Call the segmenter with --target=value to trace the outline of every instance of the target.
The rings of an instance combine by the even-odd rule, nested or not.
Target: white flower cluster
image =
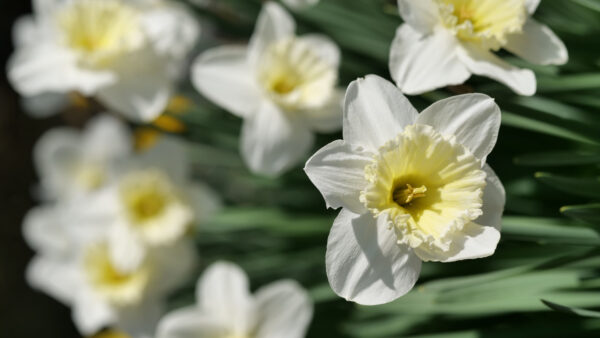
[[[284,8],[273,2],[265,2],[247,46],[219,46],[201,53],[190,68],[191,83],[206,98],[243,120],[240,141],[241,155],[252,173],[276,177],[306,161],[314,145],[315,132],[335,132],[342,129],[343,139],[327,144],[306,162],[305,172],[324,197],[328,207],[342,208],[331,229],[325,258],[329,282],[337,295],[367,306],[389,302],[408,292],[418,279],[422,261],[449,262],[492,255],[500,238],[500,223],[505,201],[504,188],[485,160],[497,141],[501,112],[492,98],[482,94],[467,94],[438,101],[419,114],[403,94],[417,94],[466,81],[472,73],[499,80],[521,95],[533,95],[536,87],[534,72],[509,65],[493,52],[503,48],[531,62],[541,64],[563,64],[569,59],[565,47],[550,29],[530,18],[540,1],[528,0],[397,0],[403,22],[391,46],[389,68],[396,85],[373,74],[352,82],[345,92],[337,86],[342,52],[329,37],[316,34],[296,36],[296,22]],[[44,203],[30,212],[24,224],[24,236],[37,253],[27,272],[29,283],[72,307],[74,320],[82,334],[91,335],[109,326],[135,337],[303,337],[312,315],[312,304],[305,291],[293,281],[277,282],[250,295],[246,274],[230,263],[218,263],[208,268],[197,284],[197,304],[168,314],[161,322],[166,296],[188,278],[197,260],[191,230],[219,208],[219,198],[192,178],[183,143],[164,137],[152,150],[134,153],[128,127],[115,117],[98,116],[81,132],[69,129],[52,130],[42,137],[35,149],[35,163],[40,177],[39,196]],[[199,27],[187,8],[166,0],[34,0],[34,15],[20,19],[15,26],[16,51],[8,65],[9,80],[22,95],[42,102],[35,105],[43,114],[73,91],[92,98],[135,122],[154,120],[164,109],[179,78],[185,73],[186,58],[196,43]],[[286,0],[287,5],[301,10],[319,1]]]
[[[27,279],[31,285],[46,292],[72,308],[74,321],[82,334],[92,334],[107,326],[117,327],[140,336],[150,336],[162,311],[167,294],[180,286],[193,270],[196,259],[193,240],[190,235],[194,225],[211,216],[219,207],[219,201],[209,189],[198,183],[189,181],[190,175],[184,145],[176,140],[164,138],[154,148],[136,155],[131,148],[133,141],[126,125],[111,116],[99,116],[91,121],[83,132],[65,128],[51,130],[41,137],[35,149],[35,162],[40,178],[39,194],[45,204],[30,211],[25,220],[24,236],[37,254],[27,270]]]

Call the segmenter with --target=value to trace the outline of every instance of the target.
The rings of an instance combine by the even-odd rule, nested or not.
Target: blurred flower
[[[195,61],[192,71],[192,83],[206,97],[238,116],[244,118],[241,139],[242,155],[251,170],[257,173],[274,176],[279,174],[301,161],[310,149],[314,140],[313,130],[326,132],[339,129],[341,122],[341,94],[335,87],[337,80],[340,55],[338,47],[327,37],[318,35],[294,37],[295,21],[280,5],[269,2],[264,5],[248,47],[230,46],[219,47],[205,52]]]
[[[188,14],[186,8],[168,1],[89,0],[49,1],[36,0],[34,4],[34,15],[19,19],[15,25],[14,32],[16,51],[9,62],[8,75],[13,85],[22,95],[38,101],[30,104],[32,112],[43,116],[54,112],[65,104],[61,96],[74,91],[87,96],[94,96],[105,105],[136,121],[149,121],[157,117],[167,104],[175,82],[180,75],[182,62],[195,43],[199,30],[194,18]]]
[[[45,133],[38,141],[34,150],[35,165],[41,181],[41,196],[45,199],[60,199],[79,198],[88,193],[99,190],[106,185],[119,174],[120,168],[132,153],[131,145],[132,138],[125,124],[113,117],[106,115],[102,115],[91,120],[82,133],[70,128],[56,128]]]
[[[322,193],[329,207],[343,209],[335,220],[329,236],[326,257],[327,274],[333,290],[342,297],[362,304],[371,305],[389,302],[403,295],[413,287],[419,275],[422,260],[447,262],[484,257],[493,254],[500,237],[500,223],[505,200],[504,190],[498,178],[484,161],[496,142],[500,124],[500,110],[490,97],[480,94],[467,94],[438,101],[419,114],[394,85],[376,76],[368,76],[350,84],[345,98],[343,140],[334,141],[320,150],[307,162],[305,170],[311,180]]]
[[[220,207],[220,200],[211,189],[196,181],[191,180],[190,169],[185,146],[177,140],[164,136],[154,147],[131,160],[127,169],[88,206],[106,219],[106,225],[110,227],[109,234],[111,241],[109,249],[114,256],[125,257],[117,262],[124,268],[138,265],[150,248],[172,245],[193,230],[193,225],[200,224],[214,214]]]
[[[318,0],[283,0],[284,3],[291,8],[299,10],[307,8],[315,5],[320,1]]]
[[[507,63],[493,53],[503,48],[532,63],[544,65],[567,63],[568,53],[562,41],[546,26],[537,22],[530,17],[538,6],[540,0],[422,0],[418,1],[398,0],[399,11],[405,23],[398,28],[390,53],[390,71],[393,78],[402,91],[408,94],[418,94],[448,85],[456,85],[464,82],[473,74],[490,77],[503,83],[519,94],[524,95],[533,95],[536,90],[535,76],[532,71],[518,68]]]
[[[129,260],[124,256],[114,256],[109,253],[109,241],[105,224],[98,223],[93,229],[80,218],[61,217],[62,208],[41,208],[31,210],[24,224],[24,234],[27,241],[37,252],[27,270],[27,280],[29,284],[49,294],[72,308],[73,319],[80,332],[85,335],[92,335],[107,326],[117,327],[136,337],[150,337],[153,331],[155,323],[160,315],[165,297],[186,278],[193,266],[195,257],[192,241],[180,241],[170,246],[165,246],[150,252],[136,264],[124,269],[119,262]]]
[[[247,277],[239,267],[230,263],[219,262],[209,266],[197,283],[196,292],[196,305],[176,310],[166,315],[160,322],[157,329],[157,338],[212,337],[216,338],[243,337],[268,338],[299,338],[304,336],[312,316],[312,303],[306,291],[294,281],[288,280],[279,281],[259,289],[253,297],[250,293]]]

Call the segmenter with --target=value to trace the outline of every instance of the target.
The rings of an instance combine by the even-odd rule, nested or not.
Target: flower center
[[[136,49],[141,45],[143,38],[140,27],[137,9],[118,0],[74,0],[58,12],[57,20],[59,29],[63,34],[64,43],[69,47],[79,53],[84,64],[94,67],[106,66],[112,59],[120,54]]]
[[[121,198],[124,203],[126,213],[134,224],[143,225],[161,216],[172,202],[176,201],[177,197],[173,187],[167,177],[159,171],[154,170],[132,172],[123,179],[120,186]]]
[[[106,243],[90,246],[87,251],[84,257],[84,270],[85,274],[93,288],[102,296],[110,302],[121,305],[132,304],[138,302],[141,298],[149,280],[150,273],[150,269],[147,263],[143,264],[136,269],[131,271],[121,271],[117,269],[111,260]]]
[[[292,38],[280,41],[269,46],[263,55],[259,67],[258,80],[267,94],[279,105],[286,109],[292,110],[307,109],[318,107],[326,103],[332,94],[337,80],[337,70],[322,58],[318,53],[311,49],[311,45],[300,39]]]
[[[525,0],[436,0],[438,4],[441,18],[444,25],[448,28],[454,31],[457,37],[462,40],[478,43],[485,48],[490,49],[497,50],[506,44],[508,35],[521,32],[526,19],[527,14],[525,4]]]
[[[402,207],[406,207],[410,206],[413,200],[419,198],[425,197],[425,195],[427,188],[423,185],[417,188],[413,188],[408,182],[406,185],[400,185],[395,187],[392,192],[392,198],[398,205]]]
[[[480,167],[480,161],[471,154],[469,150],[457,142],[453,136],[442,135],[428,125],[412,125],[406,127],[402,133],[382,146],[374,157],[373,163],[365,168],[365,176],[369,184],[361,193],[360,200],[375,217],[383,216],[394,231],[399,243],[423,250],[448,251],[453,234],[481,215],[482,197],[486,174]]]

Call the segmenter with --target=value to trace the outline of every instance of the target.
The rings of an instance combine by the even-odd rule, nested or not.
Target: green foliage
[[[491,80],[475,77],[462,86],[444,89],[409,99],[420,110],[435,100],[460,92],[477,91],[493,96],[503,110],[502,127],[497,146],[489,160],[507,189],[507,204],[501,242],[494,257],[450,264],[425,263],[420,281],[412,292],[396,301],[382,306],[364,307],[348,303],[333,294],[325,277],[324,258],[327,235],[336,211],[326,211],[324,202],[299,167],[278,179],[259,178],[248,173],[237,153],[240,121],[189,91],[197,106],[193,112],[181,117],[188,127],[187,138],[194,143],[195,174],[221,192],[228,207],[199,231],[198,243],[204,265],[218,259],[231,259],[247,270],[255,287],[278,278],[294,278],[308,288],[316,303],[315,317],[309,333],[310,337],[566,337],[575,332],[591,336],[600,333],[599,313],[586,308],[600,308],[600,158],[600,27],[600,2],[592,0],[553,1],[545,0],[535,15],[538,20],[547,24],[561,37],[569,49],[570,61],[565,67],[535,66],[508,57],[509,61],[535,70],[538,80],[538,94],[533,97],[519,97],[502,85]],[[295,14],[301,32],[320,32],[331,36],[343,49],[340,86],[344,86],[357,77],[372,73],[388,77],[387,62],[390,42],[400,21],[393,1],[375,0],[322,0],[318,6]],[[248,39],[261,4],[260,0],[220,0],[213,9],[196,9],[201,19],[214,25],[220,33],[218,43],[240,43]],[[319,138],[318,148],[341,135],[326,135]],[[176,298],[183,303],[192,298],[191,287]]]

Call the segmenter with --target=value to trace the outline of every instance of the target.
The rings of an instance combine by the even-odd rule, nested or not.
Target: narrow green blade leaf
[[[566,306],[557,304],[543,299],[541,301],[547,306],[556,311],[574,314],[585,317],[600,318],[600,312],[583,309],[571,307]]]
[[[574,219],[580,220],[594,224],[600,224],[600,203],[596,203],[592,204],[583,205],[563,206],[560,210],[563,214]]]
[[[600,164],[600,154],[581,153],[570,151],[562,151],[560,152],[553,152],[535,153],[522,155],[515,158],[514,162],[519,165],[526,166],[569,166],[593,164]]]
[[[538,180],[556,189],[570,194],[595,198],[600,198],[600,178],[575,178],[555,175],[548,173],[539,172],[534,175]]]

